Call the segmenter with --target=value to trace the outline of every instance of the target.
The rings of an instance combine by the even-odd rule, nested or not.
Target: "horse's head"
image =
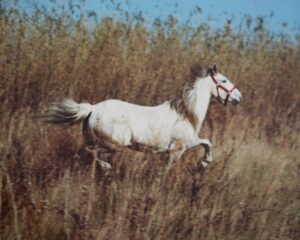
[[[218,74],[217,68],[215,63],[212,67],[208,68],[207,73],[208,77],[210,77],[212,81],[212,95],[218,99],[224,106],[226,105],[228,101],[233,103],[231,104],[237,104],[241,101],[242,97],[241,93],[240,92],[235,85],[228,80],[225,76],[219,73]]]

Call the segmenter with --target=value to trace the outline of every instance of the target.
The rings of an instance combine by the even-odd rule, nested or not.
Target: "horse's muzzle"
[[[236,91],[234,91],[231,95],[231,101],[233,105],[237,105],[241,101],[242,97],[241,93],[236,89]]]
[[[235,105],[239,104],[240,100],[234,99],[232,101],[233,106],[234,105]]]

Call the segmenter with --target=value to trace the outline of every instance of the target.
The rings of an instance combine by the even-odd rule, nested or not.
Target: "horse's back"
[[[103,107],[111,109],[112,107],[116,108],[131,109],[136,109],[151,110],[159,107],[164,104],[152,106],[141,105],[128,102],[116,99],[107,99],[109,100],[105,100],[94,105],[96,108],[101,107]]]
[[[136,119],[137,116],[134,115],[138,114],[139,116],[137,117],[142,118],[143,116],[148,117],[150,117],[148,115],[154,116],[157,112],[158,113],[163,110],[164,106],[164,104],[159,105],[155,106],[145,106],[131,103],[115,99],[109,99],[94,105],[94,111],[96,114],[99,113],[107,115],[107,117],[113,116],[118,118],[120,119],[132,116]]]

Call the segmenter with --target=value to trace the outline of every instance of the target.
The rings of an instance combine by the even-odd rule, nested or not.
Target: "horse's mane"
[[[198,124],[198,120],[195,114],[188,109],[182,97],[178,97],[180,98],[172,99],[170,103],[171,109],[173,109],[182,117],[190,122],[194,129],[196,129]]]
[[[198,123],[198,119],[195,113],[192,111],[190,106],[189,106],[187,101],[190,99],[190,94],[193,89],[194,89],[194,85],[197,79],[198,78],[203,76],[203,71],[202,67],[198,64],[194,64],[191,68],[190,70],[190,74],[187,78],[187,80],[179,97],[175,98],[176,99],[171,100],[170,105],[171,109],[174,109],[180,116],[189,121],[194,128],[195,129],[197,129]]]

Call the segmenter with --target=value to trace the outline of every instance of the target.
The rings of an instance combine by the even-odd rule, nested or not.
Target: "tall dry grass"
[[[152,24],[146,23],[142,15],[129,14],[125,17],[106,17],[98,20],[94,12],[85,13],[70,3],[65,9],[36,7],[30,15],[0,0],[0,112],[1,116],[0,147],[1,166],[0,173],[0,239],[300,239],[300,230],[299,139],[299,103],[300,49],[299,32],[293,37],[282,34],[275,34],[265,28],[264,19],[258,18],[253,24],[249,18],[240,30],[234,30],[229,21],[222,29],[214,30],[205,22],[193,27],[187,23],[179,24],[173,15],[166,20],[157,19]],[[176,96],[184,83],[190,67],[195,61],[205,65],[217,62],[221,72],[238,85],[243,94],[243,101],[237,108],[229,106],[225,108],[215,101],[212,102],[202,134],[213,142],[214,161],[206,171],[202,172],[195,156],[202,154],[201,149],[186,153],[182,160],[175,164],[171,171],[165,177],[166,156],[162,154],[152,154],[125,149],[120,152],[102,153],[100,157],[110,162],[113,168],[107,177],[94,160],[82,149],[82,137],[78,126],[73,126],[68,129],[44,125],[35,118],[49,102],[65,96],[72,96],[78,101],[98,102],[108,98],[116,98],[140,104],[153,105]],[[116,15],[126,16],[119,8]]]

